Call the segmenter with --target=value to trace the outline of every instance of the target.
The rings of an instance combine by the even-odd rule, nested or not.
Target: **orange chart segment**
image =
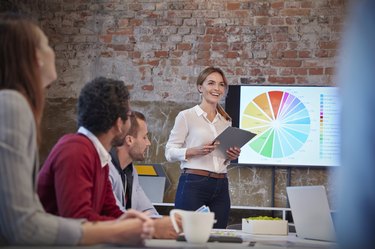
[[[299,150],[307,140],[310,132],[310,118],[309,113],[306,107],[298,98],[287,92],[279,91],[270,91],[256,96],[246,107],[242,117],[242,127],[258,135],[250,141],[249,146],[257,153],[269,158],[280,158],[289,156]]]
[[[271,119],[273,118],[272,111],[269,100],[268,99],[268,95],[265,93],[259,95],[255,98],[254,98],[253,102],[258,106],[260,110],[264,113]]]

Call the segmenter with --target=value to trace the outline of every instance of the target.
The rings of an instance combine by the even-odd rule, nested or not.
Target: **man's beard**
[[[145,156],[145,151],[143,154],[132,152],[134,151],[129,151],[129,154],[132,159],[132,161],[144,161],[146,157]]]
[[[124,141],[126,134],[124,134],[120,133],[119,135],[115,136],[112,140],[111,145],[114,147],[122,146],[124,143]]]

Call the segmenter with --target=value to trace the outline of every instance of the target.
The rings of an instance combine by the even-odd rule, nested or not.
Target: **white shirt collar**
[[[107,165],[108,165],[111,160],[111,157],[109,153],[104,147],[97,137],[87,129],[81,126],[78,130],[78,133],[85,135],[86,137],[90,139],[96,149],[99,156],[101,162],[101,166],[103,167]]]
[[[196,112],[197,116],[201,116],[202,114],[207,120],[207,113],[198,105],[197,104],[194,108],[195,112]],[[212,122],[212,123],[216,122],[217,118],[218,119],[224,120],[222,119],[224,118],[218,111],[213,121]]]

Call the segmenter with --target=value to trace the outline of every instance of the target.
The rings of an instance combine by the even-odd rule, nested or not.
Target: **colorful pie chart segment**
[[[310,132],[310,116],[308,111],[304,104],[296,97],[288,92],[280,91],[270,91],[261,94],[254,98],[246,107],[243,114],[241,123],[241,127],[258,135],[249,142],[249,146],[257,153],[269,158],[283,158],[291,155],[300,149],[307,140]]]

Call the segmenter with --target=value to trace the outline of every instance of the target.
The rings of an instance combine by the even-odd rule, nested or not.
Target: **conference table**
[[[115,249],[122,248],[137,249],[141,248],[162,249],[182,249],[187,248],[206,249],[251,248],[269,249],[286,248],[317,249],[315,248],[328,249],[333,249],[337,248],[337,243],[302,239],[297,237],[295,233],[290,233],[284,236],[266,235],[256,235],[245,233],[240,230],[219,229],[224,233],[229,233],[242,238],[244,242],[240,243],[214,242],[209,242],[202,244],[195,244],[182,241],[170,240],[154,239],[145,241],[145,246],[143,247],[126,246],[108,245],[84,246],[66,247],[62,246],[44,247],[42,248],[65,249],[74,248],[78,249],[89,248],[111,248]],[[1,249],[13,249],[40,248],[40,246],[32,247],[25,246],[21,247],[13,246],[8,246]],[[217,234],[218,230],[214,230],[215,234]]]

